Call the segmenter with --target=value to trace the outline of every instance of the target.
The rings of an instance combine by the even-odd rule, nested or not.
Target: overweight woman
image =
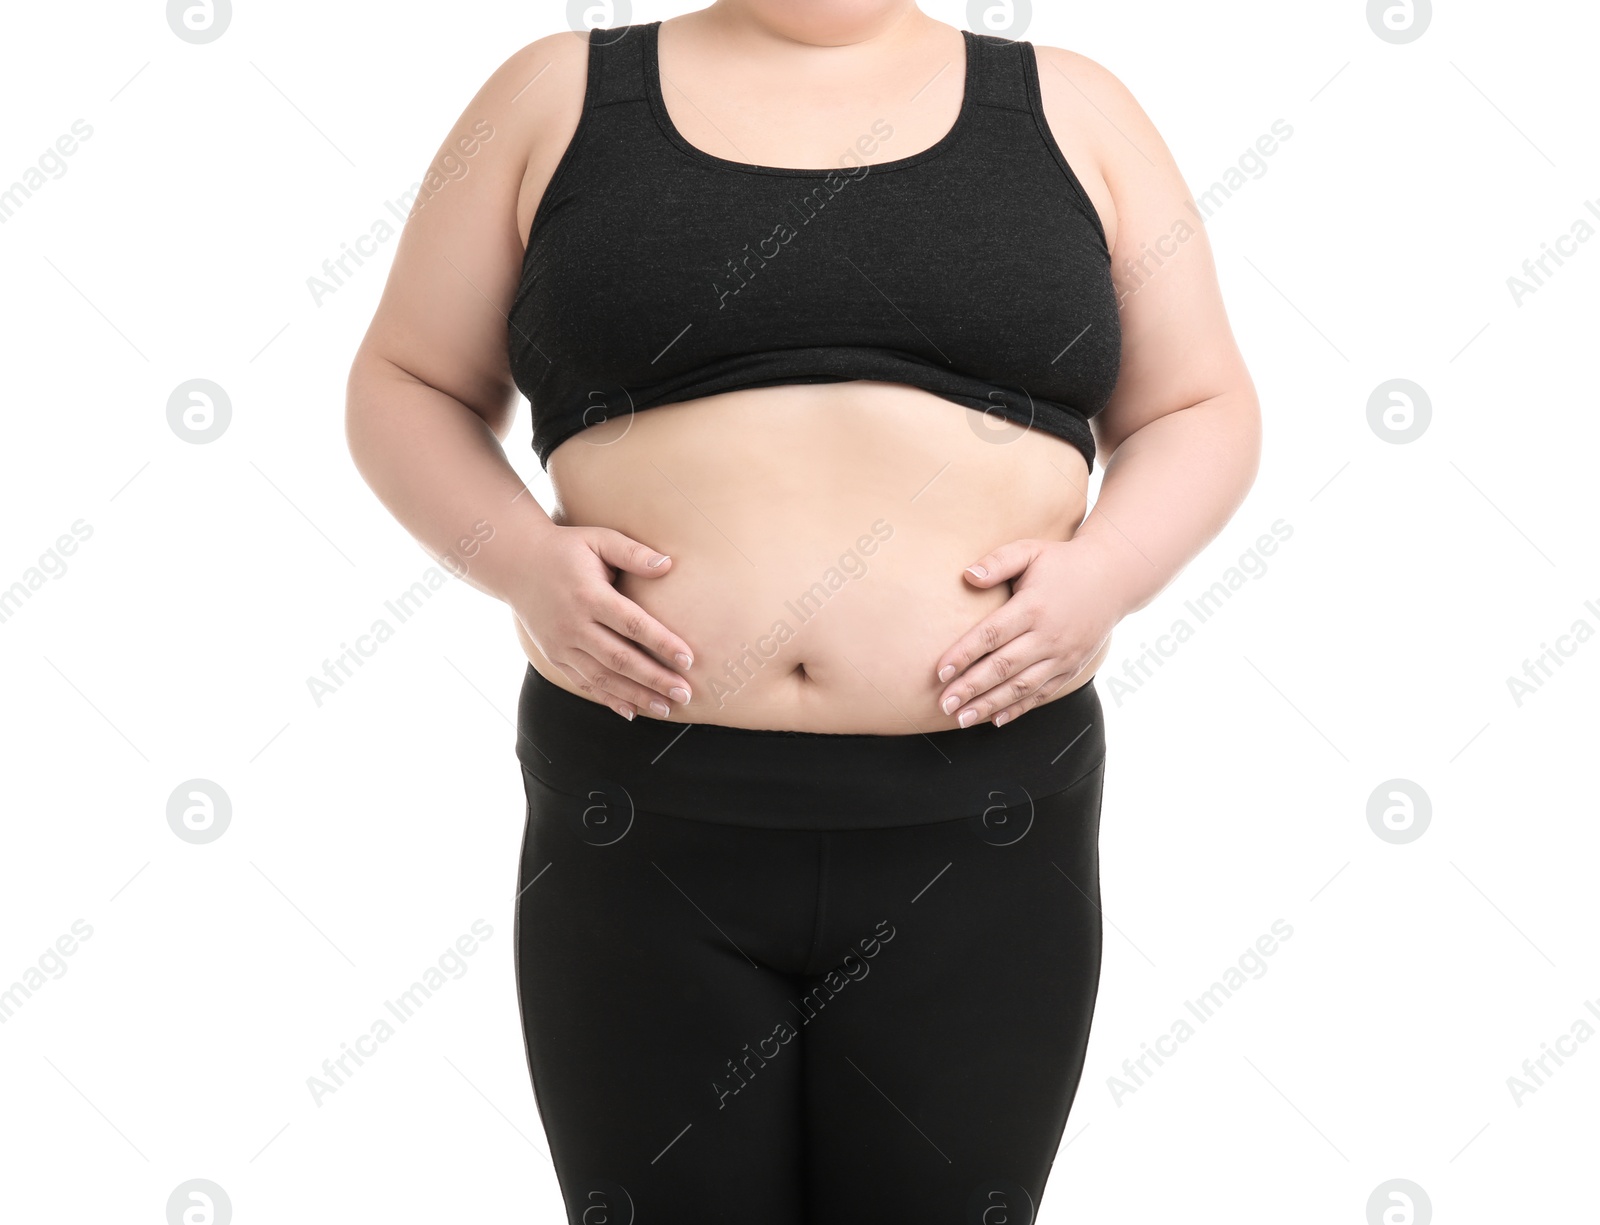
[[[464,579],[507,604],[526,662],[516,742],[527,803],[515,918],[517,984],[532,1085],[570,1220],[611,1224],[1028,1222],[1037,1210],[1083,1068],[1102,956],[1097,837],[1106,748],[1094,677],[1118,620],[1147,603],[1226,523],[1254,479],[1259,407],[1222,306],[1207,240],[1164,141],[1118,79],[1078,54],[943,25],[906,0],[720,0],[684,17],[544,37],[506,59],[467,106],[430,169],[349,380],[348,440],[361,473],[401,524]],[[555,490],[547,509],[523,485],[501,447],[518,425],[518,392],[531,402],[531,446]],[[1092,512],[1085,494],[1097,459],[1105,472]]]

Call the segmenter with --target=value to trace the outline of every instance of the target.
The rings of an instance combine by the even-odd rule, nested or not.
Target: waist
[[[963,819],[975,821],[975,834],[993,840],[1013,840],[1026,832],[1037,800],[1088,781],[1105,757],[1102,706],[1091,682],[1005,726],[887,735],[769,730],[639,719],[625,722],[608,709],[550,683],[530,665],[520,694],[516,753],[524,769],[556,792],[588,798],[610,828],[624,828],[636,813],[649,812],[723,824],[800,829],[837,829],[903,826]]]
[[[1083,516],[1088,469],[1073,447],[898,384],[842,384],[755,389],[657,409],[587,431],[557,449],[551,467],[562,522],[609,526],[674,558],[670,572],[654,579],[619,575],[618,590],[691,644],[696,662],[686,674],[694,697],[670,721],[745,727],[879,735],[948,730],[955,719],[939,710],[935,662],[944,651],[1010,597],[1009,583],[982,590],[963,579],[964,568],[1000,544],[1019,538],[1068,539]],[[524,640],[524,648],[546,680],[570,691],[574,683]]]

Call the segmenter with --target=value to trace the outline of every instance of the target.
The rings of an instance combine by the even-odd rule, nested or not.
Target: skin
[[[913,387],[863,382],[749,389],[617,418],[566,441],[549,460],[556,506],[543,510],[504,457],[517,402],[503,336],[532,215],[579,119],[586,72],[584,40],[565,32],[531,44],[505,61],[463,111],[440,156],[487,121],[493,133],[407,223],[379,307],[350,371],[346,432],[358,469],[391,512],[435,557],[512,608],[521,645],[540,674],[623,715],[777,728],[898,734],[1012,719],[1087,682],[1108,652],[1113,626],[1152,599],[1226,524],[1254,480],[1260,449],[1259,403],[1226,319],[1208,243],[1171,155],[1137,101],[1105,68],[1066,50],[1037,46],[1045,119],[1102,219],[1122,300],[1123,360],[1116,395],[1092,423],[1105,473],[1095,508],[1085,516],[1088,473],[1080,453],[1058,437],[999,423]],[[938,142],[962,104],[962,36],[902,0],[719,0],[710,8],[665,22],[660,35],[663,94],[673,124],[690,144],[721,159],[767,166],[830,167],[878,119],[894,132],[866,162],[897,160]],[[837,586],[796,605],[833,568]]]

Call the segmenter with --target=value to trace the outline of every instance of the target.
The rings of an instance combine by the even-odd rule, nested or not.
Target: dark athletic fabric
[[[1093,683],[984,736],[978,727],[924,737],[748,731],[638,719],[631,724],[529,671],[519,717],[521,738],[552,755],[523,770],[527,807],[514,921],[517,988],[535,1097],[572,1225],[1032,1225],[1083,1068],[1102,956],[1097,844],[1104,748]],[[1015,783],[1004,741],[1031,724],[1038,742],[1074,765],[1057,789],[1034,793]],[[697,812],[663,813],[690,797],[678,754],[711,744],[729,768]],[[645,725],[657,732],[655,766],[626,767]],[[939,747],[970,737],[975,749],[953,757]],[[963,800],[980,786],[990,802],[974,813]],[[798,793],[823,816],[790,806]]]
[[[587,87],[582,117],[531,222],[518,292],[509,313],[508,346],[513,379],[533,405],[533,446],[543,466],[557,446],[590,425],[649,408],[750,387],[863,380],[910,384],[958,404],[1044,431],[1076,446],[1092,467],[1096,448],[1087,422],[1109,400],[1119,372],[1121,335],[1106,239],[1098,215],[1044,120],[1033,44],[966,31],[965,91],[959,117],[936,145],[877,165],[861,161],[896,149],[892,126],[877,120],[831,170],[760,167],[714,157],[689,144],[673,126],[663,101],[656,52],[659,22],[590,30]]]

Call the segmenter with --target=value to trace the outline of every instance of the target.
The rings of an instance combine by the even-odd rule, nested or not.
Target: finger
[[[576,647],[587,652],[609,671],[624,677],[650,691],[652,697],[686,705],[692,695],[687,681],[665,668],[636,645],[603,625],[595,623],[579,636]]]
[[[620,715],[631,722],[634,718],[636,711],[632,705],[617,699],[611,699],[591,684],[585,674],[576,666],[570,663],[552,661],[566,673],[581,693],[591,700],[608,705]],[[590,657],[584,656],[582,662],[587,666],[598,667]]]
[[[656,577],[667,572],[671,565],[671,558],[613,529],[595,527],[584,529],[586,539],[592,549],[610,566],[642,577]]]
[[[582,656],[576,662],[585,675],[591,691],[614,708],[620,703],[640,711],[648,711],[659,718],[668,718],[671,713],[670,704],[660,693],[607,666],[604,655],[597,656],[581,647],[572,648],[574,656]]]
[[[1029,675],[1035,684],[1046,678],[1033,670],[1044,665],[1051,655],[1049,645],[1040,634],[1025,633],[1005,644],[955,680],[940,701],[940,709],[947,714],[956,714],[961,726],[966,726],[1024,695],[1021,690],[1009,698],[1005,693]],[[1059,662],[1052,670],[1059,671]]]
[[[1006,603],[973,626],[935,663],[936,675],[941,682],[948,685],[979,660],[1033,627],[1037,610],[1031,599],[1015,594]],[[939,703],[942,708],[953,688],[948,688],[940,696]],[[959,695],[962,701],[975,691],[966,688]]]
[[[1005,544],[981,558],[963,572],[968,582],[983,589],[1017,577],[1037,558],[1049,542],[1033,539],[1022,539]]]
[[[1047,679],[1021,700],[1010,705],[995,713],[990,720],[996,726],[1002,726],[1022,713],[1045,703],[1055,696],[1070,682],[1076,677],[1077,673],[1063,672]]]
[[[593,610],[595,619],[627,639],[640,644],[662,659],[673,659],[682,670],[692,666],[693,654],[687,643],[634,602],[611,589]],[[683,683],[681,677],[674,683]]]

